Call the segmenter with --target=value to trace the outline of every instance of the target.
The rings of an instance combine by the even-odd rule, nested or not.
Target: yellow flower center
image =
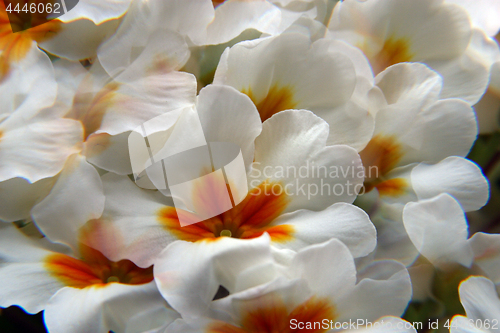
[[[385,180],[383,177],[393,169],[394,169],[403,156],[402,149],[394,137],[384,137],[380,135],[375,135],[365,148],[359,153],[365,169],[365,180],[364,184],[366,193],[376,187],[381,195],[396,196],[403,194],[407,183],[404,179],[398,178]]]
[[[0,83],[8,74],[12,63],[21,61],[27,54],[31,48],[33,41],[40,42],[44,41],[52,37],[61,30],[61,22],[57,20],[52,20],[47,22],[46,13],[26,13],[22,11],[25,3],[29,5],[32,3],[38,7],[39,4],[45,5],[54,1],[50,0],[33,0],[29,2],[23,1],[14,1],[4,0],[4,2],[0,1],[0,50],[2,50],[0,58]],[[6,8],[11,4],[11,13],[6,12]],[[20,12],[15,11],[16,5],[19,3]],[[14,33],[13,29],[20,32]],[[28,28],[28,30],[22,30]]]
[[[210,325],[205,333],[291,333],[295,332],[320,333],[328,331],[323,323],[324,320],[328,320],[329,325],[337,317],[335,307],[326,299],[312,297],[289,312],[284,301],[280,297],[263,297],[262,304],[254,309],[249,310],[243,316],[241,321],[238,326],[233,325],[221,322],[215,322]],[[304,328],[293,328],[292,323],[304,323]],[[310,326],[306,326],[308,322]]]
[[[297,102],[294,101],[293,96],[294,98],[293,89],[289,86],[279,86],[275,83],[269,90],[266,96],[259,100],[255,97],[251,89],[246,90],[242,90],[243,93],[249,96],[256,106],[259,112],[262,121],[266,120],[278,112],[286,110],[293,109],[297,106]]]
[[[183,214],[182,221],[188,221],[192,219],[198,221],[191,213],[171,207],[164,207],[158,213],[158,219],[162,226],[179,239],[191,242],[216,240],[220,237],[230,237],[244,239],[255,238],[267,231],[273,241],[285,242],[290,241],[293,237],[294,230],[292,226],[286,225],[272,225],[273,221],[282,213],[290,201],[284,192],[280,193],[273,192],[273,183],[266,181],[250,191],[242,202],[228,211],[206,220],[184,226],[180,225],[178,214]],[[213,198],[220,196],[224,189],[217,189],[218,185],[214,183],[208,184],[198,184],[193,192],[199,205],[202,210],[205,203],[214,203]]]
[[[380,52],[371,59],[371,63],[375,74],[377,74],[384,70],[388,67],[401,62],[410,62],[415,55],[410,52],[409,41],[403,38],[398,39],[392,38],[388,38],[385,42]]]

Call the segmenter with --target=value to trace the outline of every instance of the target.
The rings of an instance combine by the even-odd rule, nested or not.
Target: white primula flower
[[[57,80],[59,84],[58,96],[53,106],[44,110],[44,116],[54,118],[53,123],[73,124],[77,131],[73,130],[74,148],[68,154],[62,134],[48,136],[43,141],[39,138],[29,146],[29,157],[21,160],[38,173],[44,172],[43,161],[37,162],[36,168],[31,160],[37,157],[35,147],[40,146],[41,157],[48,159],[47,165],[56,170],[44,177],[57,176],[49,180],[44,180],[31,186],[20,179],[13,180],[1,185],[2,195],[11,204],[3,207],[0,216],[4,221],[12,221],[31,217],[44,234],[57,242],[64,242],[61,238],[61,232],[75,231],[87,221],[101,216],[104,205],[104,199],[100,177],[93,164],[109,171],[127,175],[132,172],[128,150],[127,140],[129,132],[145,121],[167,112],[171,108],[176,108],[195,103],[196,91],[196,80],[191,74],[170,71],[149,58],[139,58],[113,82],[97,63],[88,71],[79,64],[61,60],[55,62]],[[56,88],[48,82],[41,84],[39,79],[36,87],[29,92],[35,96],[53,87],[51,103],[54,103]],[[17,155],[24,152],[19,149],[29,145],[13,145],[12,149]],[[15,166],[16,159],[1,159],[9,166]],[[59,125],[59,131],[69,132],[73,127]],[[25,133],[31,128],[23,123],[19,130]],[[11,98],[17,98],[20,102],[24,100],[13,93]],[[44,123],[43,130],[48,131],[51,127]],[[67,224],[66,220],[79,221],[74,224]],[[17,172],[24,169],[16,165]],[[54,152],[49,155],[52,143]],[[45,94],[43,98],[50,98],[50,94]],[[9,124],[9,118],[1,124]],[[29,179],[29,175],[17,174]],[[33,86],[26,84],[23,89]],[[44,132],[38,129],[39,136]],[[34,75],[40,71],[33,70]],[[19,134],[15,139],[19,141]]]
[[[82,131],[81,126],[78,122],[68,119],[61,119],[45,108],[49,107],[54,103],[57,93],[57,86],[54,76],[54,70],[50,61],[46,55],[38,51],[31,50],[20,66],[10,73],[6,80],[0,83],[0,145],[0,182],[17,177],[21,177],[31,182],[35,182],[41,179],[53,176],[60,172],[67,158],[81,149],[81,141]]]
[[[185,106],[194,105],[196,96],[196,81],[193,75],[187,73],[172,71],[164,67],[162,62],[147,57],[136,59],[128,68],[112,80],[97,62],[88,72],[78,63],[59,61],[55,63],[56,74],[61,87],[56,106],[60,115],[64,117],[80,121],[84,129],[83,149],[82,154],[86,156],[87,160],[100,168],[120,174],[128,174],[132,173],[127,143],[129,133],[144,122],[172,110]]]
[[[80,0],[76,6],[58,18],[46,22],[46,12],[38,12],[27,15],[23,11],[17,12],[13,9],[17,2],[11,1],[0,4],[0,79],[8,71],[9,67],[23,59],[30,50],[38,50],[37,46],[59,56],[74,60],[78,60],[95,57],[98,46],[115,31],[118,26],[120,18],[126,12],[131,0],[105,0],[101,1],[89,0]],[[37,6],[41,5],[45,6],[50,2],[46,0],[38,0],[30,2]],[[11,11],[7,14],[5,6],[11,5]],[[13,22],[11,27],[9,16]]]
[[[4,119],[0,123],[0,181],[0,196],[5,204],[0,206],[0,220],[8,222],[25,219],[31,219],[30,214],[36,215],[37,220],[44,214],[42,207],[46,207],[54,214],[49,214],[48,220],[66,225],[64,220],[82,218],[82,222],[101,216],[104,204],[101,181],[96,170],[79,155],[83,147],[83,128],[80,122],[70,119],[61,118],[54,105],[58,89],[52,65],[46,55],[33,51],[24,61],[27,65],[14,70],[0,87],[3,115]],[[32,211],[35,205],[39,205],[37,209]]]
[[[110,80],[109,76],[97,63],[88,71],[79,64],[60,60],[55,63],[57,79],[60,84],[59,94],[55,105],[50,111],[67,121],[71,119],[78,121],[83,129],[83,136],[80,135],[81,150],[74,158],[68,161],[51,192],[32,209],[31,214],[34,221],[44,234],[54,241],[62,241],[59,233],[77,229],[89,220],[100,217],[103,210],[104,199],[100,177],[94,165],[105,170],[121,174],[132,174],[127,141],[130,132],[145,121],[179,107],[195,103],[196,91],[196,80],[191,74],[170,71],[160,66],[154,67],[155,63],[148,59],[139,58],[131,66],[114,80]],[[80,222],[77,224],[64,223],[69,219]]]
[[[424,256],[432,263],[439,266],[451,262],[456,262],[470,268],[474,257],[472,249],[468,241],[468,226],[464,212],[458,201],[448,194],[441,194],[433,198],[409,203],[405,206],[403,213],[403,221],[407,232],[411,240],[420,253]]]
[[[133,2],[116,33],[103,44],[98,51],[98,58],[103,67],[107,72],[113,78],[131,66],[136,59],[150,58],[169,70],[178,70],[182,68],[189,58],[190,53],[189,44],[202,45],[206,42],[207,26],[213,19],[214,15],[213,3],[209,0],[187,0],[155,1],[139,0]]]
[[[77,4],[69,11],[58,18],[63,22],[69,22],[81,19],[86,19],[92,21],[94,24],[99,25],[109,20],[123,16],[126,12],[133,0],[105,0],[101,1],[93,0],[79,0]]]
[[[393,172],[398,178],[390,179],[386,182],[393,182],[397,185],[401,183],[408,184],[407,188],[403,191],[398,186],[394,186],[390,204],[383,196],[381,201],[375,198],[370,198],[370,200],[378,201],[374,213],[370,214],[372,220],[376,226],[378,233],[377,258],[389,258],[398,260],[408,265],[412,263],[419,253],[408,237],[410,231],[402,225],[408,222],[404,219],[403,210],[406,205],[419,203],[423,200],[435,200],[438,195],[454,196],[448,200],[456,203],[461,215],[465,211],[474,211],[482,207],[488,200],[489,194],[488,183],[478,166],[466,159],[452,156],[432,165],[424,163],[401,168],[397,173]],[[448,241],[455,243],[456,239],[451,239]],[[445,229],[451,226],[441,225]],[[440,242],[435,238],[429,238],[435,241]],[[435,252],[436,257],[441,255]],[[467,260],[466,256],[461,259]],[[443,207],[445,211],[449,208]],[[417,217],[414,221],[420,220]],[[448,204],[443,202],[444,206]]]
[[[326,2],[321,0],[274,0],[270,1],[256,0],[213,0],[215,11],[215,15],[214,20],[207,26],[207,38],[206,45],[225,43],[235,38],[247,29],[254,29],[266,35],[277,35],[284,31],[300,18],[304,17],[322,22],[325,18],[326,10]]]
[[[325,243],[313,245],[294,253],[286,265],[277,264],[269,248],[269,235],[264,235],[257,239],[244,241],[227,238],[221,240],[218,252],[203,252],[201,247],[197,248],[186,242],[176,242],[164,250],[154,268],[155,279],[162,294],[173,307],[180,311],[184,319],[174,322],[164,332],[260,332],[292,332],[310,325],[308,332],[325,332],[330,328],[357,329],[361,331],[368,328],[360,320],[373,323],[383,316],[400,316],[405,309],[411,296],[411,287],[408,273],[403,265],[393,261],[379,262],[365,271],[357,274],[353,258],[348,248],[340,240],[333,239]],[[229,291],[229,296],[212,301],[219,284]],[[414,328],[394,327],[385,326],[383,332],[415,332]],[[202,268],[202,275],[195,275],[191,270],[192,264]],[[394,323],[400,320],[383,318]],[[351,321],[358,324],[345,326]],[[184,261],[179,256],[185,252]],[[377,332],[381,330],[368,330],[366,332]],[[328,328],[320,326],[327,322]]]
[[[468,226],[465,214],[458,200],[447,194],[441,194],[433,198],[409,203],[405,206],[403,213],[403,222],[409,237],[414,245],[424,257],[437,267],[445,270],[457,263],[471,269],[472,272],[484,275],[496,283],[500,283],[500,274],[498,266],[500,259],[500,238],[498,234],[490,234],[479,232],[469,238]]]
[[[57,31],[48,38],[38,41],[39,47],[59,57],[71,60],[75,60],[94,59],[101,44],[108,39],[114,34],[121,23],[123,17],[132,1],[130,0],[79,0],[78,4],[68,12],[57,19],[58,27]]]
[[[490,66],[490,79],[488,88],[482,98],[474,107],[477,117],[480,133],[490,133],[500,128],[500,117],[499,113],[500,105],[500,53],[497,40],[494,39],[500,28],[500,2],[493,0],[446,0],[447,2],[459,5],[466,9],[468,13],[474,28],[471,41],[471,45],[475,53],[475,59],[483,61],[485,66]]]
[[[281,13],[278,7],[274,6],[271,1],[253,0],[248,1],[232,0],[224,0],[220,1],[214,0],[213,4],[215,8],[214,17],[213,21],[207,26],[207,36],[206,45],[219,44],[227,42],[235,38],[247,29],[254,29],[262,33],[277,34],[281,21]]]
[[[66,234],[68,241],[79,245],[76,251],[68,251],[67,248],[50,243],[47,239],[28,238],[13,226],[5,224],[1,226],[0,258],[2,263],[0,267],[0,282],[3,287],[0,291],[0,306],[5,307],[19,305],[31,314],[44,310],[44,320],[48,330],[53,333],[80,332],[106,333],[110,331],[122,332],[134,315],[150,310],[164,308],[165,321],[179,318],[175,311],[168,309],[153,280],[152,267],[140,268],[129,261],[112,262],[99,252],[85,244],[104,242],[109,247],[121,246],[117,238],[104,239],[91,221],[80,233]]]
[[[468,153],[478,134],[473,109],[466,103],[458,99],[441,99],[442,82],[440,76],[425,65],[415,63],[394,65],[378,75],[376,79],[376,89],[380,90],[385,98],[385,102],[381,103],[375,115],[375,131],[369,143],[360,153],[366,172],[365,187],[367,192],[376,189],[381,199],[391,202],[405,202],[432,197],[443,192],[447,192],[455,196],[464,206],[467,211],[476,210],[483,206],[488,200],[488,183],[477,166],[464,158]]]
[[[347,0],[337,3],[328,26],[333,37],[342,39],[360,48],[369,59],[375,74],[394,64],[402,62],[423,62],[435,70],[442,76],[444,81],[442,97],[452,97],[461,98],[474,105],[486,90],[490,66],[476,58],[475,46],[471,43],[472,29],[467,12],[458,5],[446,3],[442,0],[371,0],[365,1]]]
[[[140,189],[127,177],[110,174],[102,176],[106,197],[106,207],[103,216],[103,227],[121,233],[125,241],[120,253],[104,253],[114,260],[128,258],[142,267],[151,265],[159,252],[174,240],[183,240],[205,244],[216,243],[220,236],[231,236],[235,238],[255,238],[268,231],[275,246],[296,249],[336,237],[346,243],[356,256],[362,256],[372,251],[375,245],[375,230],[367,216],[362,210],[348,204],[354,200],[363,178],[361,163],[355,150],[346,146],[326,146],[329,125],[309,111],[291,111],[279,113],[261,124],[257,110],[249,98],[230,87],[220,86],[208,86],[201,91],[198,97],[197,109],[207,142],[232,142],[240,147],[248,169],[247,177],[249,192],[246,196],[241,196],[242,202],[231,209],[210,219],[182,227],[178,217],[179,212],[173,205],[172,200],[157,193]],[[203,206],[205,202],[212,203],[222,201],[227,190],[225,184],[222,188],[214,182],[196,180],[192,200],[211,212],[212,208]],[[193,128],[181,127],[178,131],[175,127],[163,129],[164,136],[176,134],[185,137],[170,138],[179,145],[192,139]],[[181,109],[181,115],[196,112],[191,109]],[[177,145],[166,145],[175,150]],[[324,173],[318,176],[318,170]]]
[[[61,30],[61,22],[57,20],[53,20],[44,24],[25,30],[20,31],[24,24],[32,24],[23,21],[20,17],[25,13],[10,13],[15,17],[19,16],[19,19],[15,19],[11,25],[3,0],[0,4],[0,83],[8,76],[13,67],[22,66],[24,59],[34,53],[44,54],[37,46],[37,42],[41,42],[51,38]],[[33,17],[29,16],[31,20],[36,21],[37,17],[36,13]],[[27,66],[32,62],[28,59]],[[35,2],[44,2],[38,0]],[[13,30],[19,31],[14,33]]]
[[[493,283],[489,280],[483,277],[471,277],[461,283],[459,289],[460,299],[468,317],[458,315],[454,317],[450,325],[450,333],[489,333],[500,332],[500,300],[498,296]]]
[[[398,64],[390,67],[376,77],[376,87],[384,98],[380,98],[375,112],[375,132],[369,143],[360,153],[365,169],[365,189],[368,193],[360,196],[357,202],[360,206],[373,202],[366,207],[378,230],[377,258],[390,258],[400,260],[409,266],[419,254],[411,242],[403,225],[403,208],[406,203],[428,199],[443,193],[448,193],[454,197],[465,211],[473,211],[479,209],[489,200],[489,185],[478,166],[465,158],[476,137],[477,129],[473,110],[467,103],[458,99],[441,99],[442,80],[438,74],[422,64]]]
[[[369,114],[366,100],[369,89],[373,87],[373,76],[366,59],[359,50],[341,41],[333,41],[321,39],[313,43],[310,37],[305,34],[296,32],[287,32],[278,36],[238,43],[223,54],[215,74],[214,84],[222,84],[231,86],[249,96],[258,108],[262,122],[281,111],[292,109],[305,109],[313,112],[327,122],[332,127],[327,144],[346,144],[358,150],[362,149],[370,139],[373,128],[373,117]]]
[[[500,286],[500,234],[490,234],[481,232],[477,232],[468,240],[474,253],[474,264],[479,267],[483,274],[491,280],[497,285]]]

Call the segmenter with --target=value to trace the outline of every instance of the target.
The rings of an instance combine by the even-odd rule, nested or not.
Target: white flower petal
[[[500,320],[500,301],[496,291],[495,286],[491,281],[483,277],[471,277],[461,283],[459,289],[460,299],[468,317],[474,320],[480,319],[484,321],[485,319],[494,320]]]
[[[59,242],[70,246],[76,249],[77,245],[77,234],[79,229],[89,220],[99,218],[103,212],[105,199],[100,177],[96,169],[91,165],[80,154],[75,154],[69,158],[50,193],[40,202],[35,205],[32,210],[32,216],[35,222],[42,232],[50,239],[55,242]]]
[[[262,124],[257,110],[249,98],[245,95],[237,91],[232,87],[209,85],[200,91],[198,98],[197,109],[203,129],[205,137],[208,142],[232,142],[238,145],[241,150],[247,166],[254,160],[254,143],[255,139],[261,132],[262,128]]]
[[[96,133],[106,133],[114,135],[133,130],[145,122],[165,113],[173,110],[194,105],[196,98],[196,79],[193,75],[186,73],[176,71],[165,73],[152,73],[152,75],[143,76],[139,79],[135,81],[122,84],[119,83],[115,93],[115,98],[110,105],[106,105],[104,100],[103,105],[107,106],[103,116],[102,122]]]
[[[215,74],[214,83],[229,85],[250,96],[258,108],[262,121],[281,111],[291,109],[304,109],[312,111],[338,130],[330,133],[329,144],[347,144],[357,149],[361,149],[367,143],[374,121],[368,112],[362,108],[362,103],[357,104],[351,100],[356,88],[356,72],[365,73],[365,69],[360,66],[360,57],[354,57],[354,62],[348,57],[355,52],[344,44],[331,41],[312,43],[311,36],[292,31],[273,37],[238,43],[224,54]]]
[[[469,322],[469,318],[462,316],[457,315],[455,316],[454,316],[450,324],[450,333],[485,333],[485,331],[481,329],[475,327]]]
[[[432,262],[437,265],[450,262],[456,262],[466,266],[470,266],[473,259],[473,255],[472,250],[467,242],[468,234],[468,226],[462,209],[457,201],[447,194],[441,194],[433,198],[416,202],[411,202],[406,205],[403,212],[403,222],[410,238],[417,249],[419,249],[420,253]]]
[[[190,54],[187,44],[183,37],[177,33],[166,30],[160,30],[151,34],[148,39],[144,39],[144,31],[135,31],[140,25],[134,25],[131,31],[123,31],[119,30],[113,37],[108,40],[99,48],[98,55],[99,60],[106,72],[112,77],[116,77],[123,82],[128,82],[140,79],[145,72],[149,72],[159,69],[171,71],[180,69],[188,59]]]
[[[349,250],[343,243],[336,239],[333,239],[327,242],[313,245],[299,251],[293,260],[289,269],[292,277],[305,279],[314,293],[334,299],[340,299],[345,295],[353,291],[356,280],[356,269],[354,264],[354,260]]]
[[[443,78],[443,89],[441,93],[441,98],[460,98],[472,105],[478,102],[488,86],[489,66],[485,66],[476,56],[474,53],[466,51],[462,56],[451,61],[428,61],[429,66],[441,74]]]
[[[401,316],[405,310],[411,298],[412,292],[410,277],[404,265],[395,261],[380,261],[375,262],[358,272],[358,282],[352,292],[341,301],[342,307],[339,311],[343,320],[351,319],[356,321],[362,313],[363,319],[373,321],[385,315]]]
[[[65,333],[69,332],[82,333],[107,333],[111,330],[117,332],[123,331],[130,317],[151,307],[156,307],[160,304],[164,304],[164,300],[160,296],[154,282],[143,285],[135,286],[113,283],[107,285],[103,287],[93,287],[81,289],[67,287],[62,289],[51,298],[44,312],[44,320],[48,330],[55,333]]]
[[[235,38],[246,29],[255,29],[263,33],[272,33],[277,30],[281,20],[281,13],[279,9],[271,3],[266,1],[238,1],[230,0],[225,2],[216,8],[214,20],[209,25],[207,29],[207,44],[219,44],[227,42]]]
[[[292,201],[287,207],[287,211],[292,211],[303,208],[315,210],[323,209],[335,202],[352,202],[360,189],[364,174],[359,156],[354,149],[346,146],[333,146],[325,147],[329,127],[327,123],[310,112],[302,110],[294,110],[278,113],[264,123],[262,133],[256,140],[256,147],[254,169],[251,175],[253,181],[258,180],[262,181],[267,179],[280,182],[283,189],[292,194],[290,197]]]
[[[59,17],[59,21],[68,22],[83,18],[89,19],[96,24],[100,24],[108,20],[122,16],[127,10],[132,0],[106,0],[102,1],[98,0],[80,0],[72,10]]]
[[[34,47],[28,53],[25,58],[15,64],[11,64],[12,68],[5,80],[0,83],[0,115],[5,114],[12,114],[15,110],[17,114],[21,114],[27,119],[31,118],[44,108],[53,104],[56,96],[58,87],[54,75],[54,69],[48,56],[42,51]]]
[[[309,245],[322,243],[332,238],[340,239],[349,249],[354,257],[359,257],[364,256],[371,252],[375,248],[376,242],[376,231],[367,214],[362,210],[352,205],[344,203],[336,203],[322,211],[315,212],[306,210],[300,210],[290,213],[281,216],[274,221],[272,225],[287,225],[292,226],[294,233],[294,240],[286,244],[287,248],[299,249],[305,246]],[[279,243],[274,246],[280,246]]]
[[[403,108],[412,111],[427,107],[438,99],[442,86],[442,79],[439,74],[420,63],[401,63],[389,67],[375,77],[376,84],[382,91],[388,104],[395,108]],[[377,130],[382,124],[377,124]]]
[[[20,114],[15,113],[0,124],[0,181],[16,177],[23,177],[31,182],[35,182],[43,178],[54,176],[62,169],[67,158],[71,155],[80,151],[82,138],[82,128],[79,122],[69,119],[50,119],[50,115],[41,119],[36,119],[27,120]]]
[[[418,256],[419,252],[410,239],[403,223],[402,212],[403,208],[401,204],[392,204],[382,203],[378,213],[371,217],[372,220],[377,229],[377,244],[375,256],[376,259],[391,259],[396,260],[408,266],[412,264]]]
[[[474,264],[478,265],[486,274],[487,277],[495,283],[500,283],[500,234],[489,234],[480,232],[476,232],[469,240],[471,246],[474,253]]]
[[[103,176],[102,180],[106,197],[105,209],[103,215],[103,231],[117,235],[123,243],[113,248],[98,248],[104,255],[114,261],[118,261],[122,259],[128,259],[141,267],[148,267],[153,264],[156,257],[168,244],[176,239],[158,221],[158,211],[170,202],[164,196],[157,192],[147,191],[140,189],[127,177],[110,173]]]
[[[18,305],[24,308],[28,313],[36,313],[44,309],[48,301],[52,295],[65,285],[63,284],[48,273],[46,268],[41,260],[48,255],[52,254],[46,240],[31,239],[24,235],[12,225],[1,224],[0,229],[1,229],[0,256],[0,282],[2,286],[0,289],[0,306],[5,307],[13,305]]]
[[[489,187],[488,182],[479,167],[471,161],[463,158],[453,156],[445,159],[434,165],[420,164],[415,167],[411,172],[411,183],[419,199],[428,199],[442,193],[447,193],[453,196],[461,204],[463,209],[467,212],[476,210],[485,205],[489,197]]]
[[[155,279],[162,295],[172,307],[185,316],[202,315],[207,313],[209,305],[221,284],[231,292],[235,287],[235,278],[244,269],[271,259],[269,243],[270,237],[266,234],[258,238],[250,240],[239,240],[226,237],[222,237],[214,241],[204,241],[196,243],[191,243],[179,241],[173,243],[162,252],[155,263],[154,270]]]
[[[53,37],[38,44],[41,48],[51,53],[63,58],[76,61],[95,57],[98,49],[102,42],[111,36],[115,31],[119,24],[119,20],[112,20],[106,21],[97,26],[92,20],[82,19],[78,20],[69,22],[61,25],[61,30]]]
[[[116,135],[109,135],[105,133],[93,134],[88,137],[85,143],[84,155],[86,156],[88,162],[102,169],[121,175],[127,175],[133,172],[130,158],[128,140],[130,132],[127,132]]]
[[[148,304],[149,308],[133,316],[128,320],[124,333],[150,333],[161,332],[180,316],[176,311],[175,311],[158,302],[157,307],[151,306],[153,304]]]

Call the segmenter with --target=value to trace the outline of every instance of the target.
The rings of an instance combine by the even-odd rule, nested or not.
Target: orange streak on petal
[[[182,221],[196,221],[196,217],[191,213],[172,207],[165,207],[159,210],[157,214],[159,223],[167,230],[179,239],[192,242],[206,240],[215,240],[220,237],[222,231],[229,231],[234,238],[257,238],[265,232],[269,233],[273,241],[284,242],[292,240],[294,231],[293,227],[286,225],[273,226],[272,223],[284,210],[288,204],[289,200],[284,191],[274,191],[281,194],[274,194],[272,190],[273,185],[282,185],[278,183],[270,183],[266,181],[250,191],[246,198],[237,206],[215,217],[196,223],[181,227],[178,214],[183,214]],[[207,191],[211,193],[212,199],[218,195],[217,191]],[[198,194],[203,198],[199,200],[205,203],[205,194]],[[201,187],[201,191],[206,190],[206,187]]]
[[[410,52],[410,41],[404,38],[397,39],[393,37],[386,39],[382,48],[376,56],[372,58],[371,62],[374,69],[375,75],[384,70],[388,67],[401,62],[408,62],[413,59],[415,55]]]
[[[257,305],[243,314],[239,327],[227,323],[217,322],[213,322],[206,331],[208,333],[322,333],[328,330],[323,328],[322,320],[334,321],[337,316],[335,308],[329,300],[320,298],[314,296],[303,303],[298,305],[289,313],[287,305],[281,298],[274,294],[268,294],[261,297]],[[298,328],[292,329],[289,322],[293,319],[305,324],[303,329]]]
[[[19,62],[25,58],[33,45],[33,41],[38,42],[44,41],[52,37],[61,30],[61,22],[57,20],[47,21],[44,14],[18,13],[7,14],[4,2],[0,1],[0,48],[1,52],[0,61],[0,81],[6,77],[13,62]],[[45,0],[33,0],[29,3],[34,3],[38,6],[40,3],[45,4],[53,1]],[[13,34],[12,25],[16,26],[16,30],[31,26],[34,27],[14,33]],[[13,7],[17,4],[14,1]]]
[[[215,323],[211,323],[205,332],[208,333],[246,333],[249,332],[233,325],[223,322],[213,322]]]
[[[1,55],[0,56],[0,83],[7,77],[10,70],[10,64],[5,56]]]
[[[290,109],[294,109],[297,105],[297,102],[294,101],[294,93],[292,87],[288,86],[279,86],[275,83],[269,90],[266,96],[262,100],[257,100],[252,91],[251,88],[242,90],[242,93],[246,94],[253,101],[257,108],[261,117],[262,122],[266,120],[278,112]]]
[[[208,170],[203,171],[204,176],[193,181],[193,192],[192,190],[193,205],[196,212],[202,212],[208,216],[214,216],[226,209],[228,205],[231,205],[228,189],[222,172],[212,172]]]
[[[395,179],[390,179],[377,184],[375,186],[378,190],[380,194],[380,195],[391,196],[399,196],[404,194],[405,192],[405,188],[408,187],[407,181],[401,178],[393,178]]]
[[[101,241],[98,236],[102,235],[101,224],[101,220],[91,220],[81,229],[79,237],[79,258],[75,258],[64,254],[52,254],[46,257],[44,261],[45,267],[50,274],[66,286],[77,288],[84,288],[92,286],[103,286],[109,283],[114,283],[131,284],[136,285],[148,283],[153,280],[153,267],[141,268],[137,266],[129,260],[121,260],[117,262],[113,262],[106,257],[99,251],[87,244],[93,244],[95,245]],[[108,241],[116,241],[119,239],[114,239],[108,238]]]
[[[331,304],[329,300],[320,298],[313,296],[308,300],[297,307],[291,312],[288,318],[288,323],[293,319],[297,319],[297,322],[312,323],[321,323],[324,319],[333,320],[337,317],[335,307]],[[294,332],[320,333],[325,332],[328,330],[321,327],[323,325],[316,325],[316,327],[313,326],[312,329],[294,330]]]
[[[289,225],[279,225],[266,230],[267,234],[268,232],[270,236],[272,240],[272,241],[277,242],[283,243],[294,240],[293,239],[293,235],[295,231],[293,227]]]
[[[271,183],[265,180],[263,183],[249,191],[247,197],[236,207],[239,219],[240,225],[253,226],[251,227],[259,228],[267,226],[281,214],[289,203],[289,199],[280,183]],[[279,188],[273,192],[273,188]]]
[[[257,333],[258,332],[267,333],[284,332],[290,332],[290,322],[287,320],[288,316],[288,312],[285,302],[279,297],[273,294],[269,294],[262,297],[260,305],[254,309],[249,310],[243,317],[241,323],[241,327],[247,332]]]
[[[62,254],[53,254],[46,257],[44,261],[48,272],[66,286],[83,289],[92,286],[102,286],[108,283],[108,278],[114,278],[113,282],[117,282],[125,284],[133,284],[135,285],[148,283],[153,280],[153,275],[152,266],[146,269],[140,268],[128,260],[122,260],[118,262],[113,262],[108,259],[98,251],[80,243],[80,251],[82,255],[82,259],[78,259]]]
[[[208,239],[215,238],[215,226],[221,222],[215,217],[205,221],[192,224],[182,227],[179,221],[178,214],[183,214],[183,221],[189,221],[190,219],[197,220],[196,216],[188,212],[168,206],[161,209],[158,213],[158,219],[161,225],[179,239],[193,242]]]
[[[54,254],[45,258],[45,266],[52,276],[56,278],[66,286],[77,288],[84,288],[93,285],[97,285],[104,284],[100,277],[96,275],[93,269],[86,263],[80,260],[61,254]]]
[[[392,170],[398,163],[401,159],[403,155],[402,149],[395,137],[386,137],[379,135],[375,135],[365,148],[359,153],[365,168],[366,181],[368,181],[382,177]]]

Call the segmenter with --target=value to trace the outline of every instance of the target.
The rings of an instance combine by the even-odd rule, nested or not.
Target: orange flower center
[[[267,231],[273,241],[284,242],[291,240],[294,230],[292,226],[286,225],[272,225],[273,221],[284,211],[289,201],[284,191],[277,191],[282,186],[278,183],[271,183],[266,181],[250,191],[246,197],[240,204],[225,212],[207,220],[181,227],[178,214],[185,214],[184,221],[190,218],[190,213],[171,207],[162,208],[158,213],[158,219],[165,228],[179,239],[192,242],[206,240],[215,240],[219,237],[231,237],[245,239],[258,237]],[[216,189],[209,191],[205,188],[201,191],[194,193],[201,202],[204,196],[216,196],[223,192]]]
[[[81,289],[86,287],[95,286],[100,286],[115,282],[134,285],[143,284],[153,281],[153,266],[145,269],[138,267],[129,260],[122,260],[118,262],[113,262],[108,259],[100,252],[90,247],[80,244],[80,251],[82,255],[82,259],[78,259],[62,254],[52,254],[45,258],[45,266],[50,274],[67,286]]]
[[[253,101],[257,108],[259,112],[262,121],[266,120],[278,112],[286,110],[293,109],[297,106],[297,102],[295,102],[293,98],[294,96],[292,87],[286,86],[279,86],[275,83],[270,89],[267,95],[261,100],[257,100],[251,89],[241,91],[245,94]]]
[[[262,305],[253,310],[248,311],[243,317],[239,327],[229,324],[220,322],[216,322],[210,325],[206,332],[209,333],[308,333],[320,333],[328,331],[330,329],[325,327],[324,321],[327,320],[329,325],[336,317],[336,313],[335,308],[328,300],[315,297],[311,297],[310,299],[294,308],[291,312],[288,312],[286,305],[281,299],[274,297],[271,299],[266,298]]]
[[[408,62],[412,60],[414,56],[410,51],[409,42],[403,38],[399,39],[389,38],[385,42],[382,48],[378,54],[371,59],[372,66],[375,74],[377,74],[384,70],[388,67],[401,62]]]
[[[122,241],[113,234],[109,234],[103,233],[102,224],[102,220],[90,220],[79,230],[79,259],[63,254],[57,253],[47,256],[44,261],[45,267],[51,275],[67,286],[77,288],[84,288],[94,286],[103,286],[110,283],[118,283],[136,285],[148,283],[153,280],[153,266],[146,268],[141,268],[137,266],[129,260],[123,260],[116,262],[111,261],[95,248],[100,248],[105,241],[106,246],[118,247],[122,245]]]
[[[366,193],[376,187],[381,195],[396,196],[403,194],[407,183],[404,179],[398,178],[385,180],[384,176],[394,169],[403,156],[402,150],[394,137],[384,137],[380,135],[375,135],[365,148],[360,153],[361,158],[365,169],[365,180],[364,184]]]
[[[45,7],[48,3],[52,4],[53,0],[46,0],[16,1],[5,0],[0,2],[0,50],[2,50],[0,57],[0,82],[6,77],[12,63],[21,61],[27,54],[31,48],[33,41],[40,42],[44,41],[52,37],[61,30],[61,22],[57,20],[46,21],[47,13],[31,13],[29,10],[28,13],[22,11],[26,3],[28,7],[33,3],[38,9],[38,5]],[[11,13],[6,12],[6,10],[10,3],[11,7]],[[15,10],[18,3],[20,11]],[[13,32],[14,30],[19,32]]]

